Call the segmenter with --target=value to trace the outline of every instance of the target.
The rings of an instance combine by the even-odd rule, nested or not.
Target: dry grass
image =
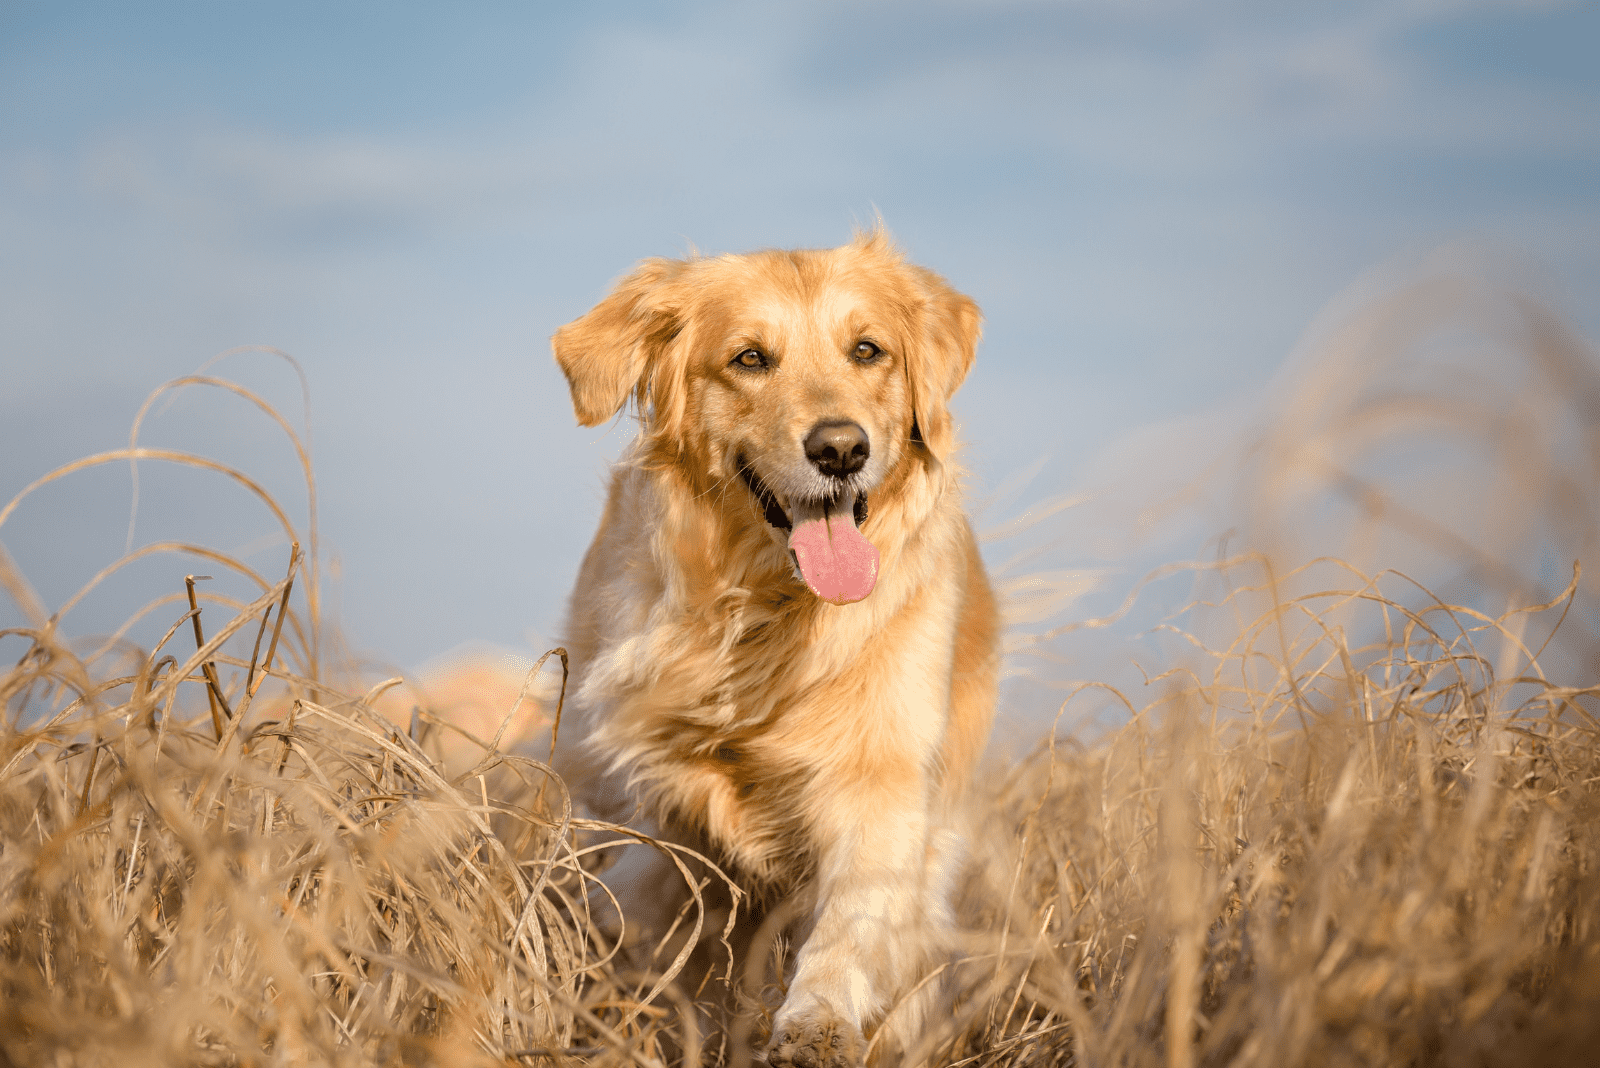
[[[1596,691],[1547,678],[1542,657],[1587,666],[1593,643],[1582,616],[1591,598],[1578,576],[1544,603],[1497,612],[1435,600],[1402,575],[1323,559],[1284,573],[1254,552],[1201,567],[1197,597],[1163,624],[1189,651],[1152,671],[1152,702],[1127,703],[1127,724],[1090,743],[1057,736],[1000,776],[983,806],[982,851],[962,894],[964,953],[930,979],[948,991],[950,1008],[919,1051],[933,1064],[1478,1065],[1582,1062],[1600,1037],[1600,839]],[[256,597],[191,599],[180,587],[148,611],[171,627],[153,648],[68,640],[3,552],[0,579],[29,622],[0,638],[15,661],[0,688],[0,1064],[662,1064],[695,1057],[738,1064],[749,1051],[702,1028],[667,959],[644,973],[623,967],[587,919],[598,846],[632,839],[626,830],[574,818],[563,784],[523,745],[468,737],[428,707],[397,720],[391,697],[341,676],[319,618],[313,552],[275,582],[208,550],[208,566],[250,578]],[[561,687],[552,657],[517,698],[553,714]],[[720,925],[708,899],[682,921],[714,940]],[[1065,709],[1108,692],[1086,684]],[[210,463],[145,449],[149,460]]]
[[[1166,693],[1089,752],[1047,747],[1016,771],[1001,793],[996,818],[1021,841],[1004,884],[998,857],[970,901],[969,924],[979,931],[1002,929],[999,964],[967,964],[968,1009],[939,1059],[983,1063],[1354,1065],[1576,1063],[1600,1027],[1600,892],[1595,691],[1559,687],[1541,678],[1519,638],[1524,618],[1488,619],[1446,604],[1410,611],[1383,591],[1400,576],[1366,578],[1329,563],[1274,584],[1260,558],[1230,563],[1269,581],[1233,584],[1222,603],[1247,617],[1235,644],[1207,655],[1210,673],[1185,670],[1167,681]],[[1320,571],[1342,573],[1343,583],[1281,600],[1273,592]],[[1523,612],[1547,631],[1568,601]],[[1354,647],[1344,635],[1376,621],[1380,641]],[[1485,647],[1517,669],[1496,674]]]

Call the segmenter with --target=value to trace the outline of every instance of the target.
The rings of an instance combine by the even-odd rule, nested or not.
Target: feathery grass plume
[[[1137,665],[1154,701],[1105,683],[1112,665],[1102,659],[1071,685],[1059,723],[1118,704],[1127,723],[1094,740],[1055,739],[1014,768],[989,803],[985,863],[962,904],[974,941],[958,982],[954,1022],[927,1038],[933,1060],[969,1064],[1361,1065],[1585,1063],[1600,1033],[1600,931],[1596,931],[1597,620],[1592,553],[1600,519],[1600,359],[1547,308],[1447,259],[1420,273],[1381,277],[1327,316],[1230,446],[1215,449],[1206,474],[1137,509],[1140,524],[1176,523],[1205,501],[1230,500],[1231,541],[1257,550],[1153,571],[1113,614],[1011,637],[1013,652],[1049,663],[1075,662],[1070,639],[1155,613]],[[1161,583],[1188,570],[1195,594],[1173,613],[1159,610]]]

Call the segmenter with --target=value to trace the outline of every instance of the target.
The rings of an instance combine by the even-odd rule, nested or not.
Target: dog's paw
[[[853,1068],[861,1063],[861,1034],[852,1024],[827,1015],[819,1015],[806,1018],[793,1019],[777,1027],[766,1053],[768,1068]]]

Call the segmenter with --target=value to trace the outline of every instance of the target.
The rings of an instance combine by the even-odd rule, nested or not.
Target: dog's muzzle
[[[748,461],[741,456],[738,460],[738,473],[752,495],[763,509],[766,522],[776,529],[788,532],[793,529],[793,524],[788,514],[779,502],[776,495],[760,478]],[[852,512],[855,525],[859,527],[866,522],[869,514],[868,494],[863,491],[857,494],[852,505]]]

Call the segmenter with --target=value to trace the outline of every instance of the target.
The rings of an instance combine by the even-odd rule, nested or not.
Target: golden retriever
[[[808,908],[785,999],[773,1019],[769,1065],[850,1065],[862,1059],[863,1038],[948,945],[950,885],[963,853],[955,806],[986,743],[995,703],[998,624],[995,603],[961,499],[949,402],[972,364],[981,326],[978,307],[930,271],[907,264],[880,228],[839,248],[644,262],[590,312],[556,332],[552,344],[582,426],[604,424],[634,399],[642,430],[614,469],[602,521],[575,583],[567,630],[586,771],[573,773],[591,810],[618,820],[642,815],[654,833],[706,849],[762,902],[800,893]],[[608,877],[630,925],[662,930],[676,911],[670,863],[636,849]],[[903,1043],[920,1026],[915,1005],[894,1012],[891,1042]]]

